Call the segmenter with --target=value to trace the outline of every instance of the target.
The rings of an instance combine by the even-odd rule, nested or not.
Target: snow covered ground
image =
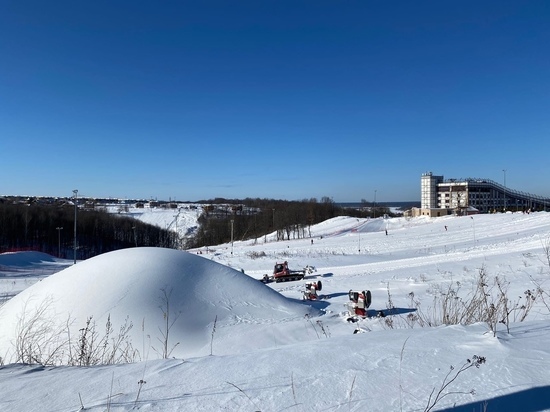
[[[135,248],[108,253],[76,264],[33,252],[0,255],[0,294],[7,302],[0,307],[0,355],[6,365],[0,367],[0,385],[4,390],[0,410],[21,411],[123,411],[127,410],[162,411],[426,411],[444,384],[456,377],[442,392],[433,410],[484,411],[550,411],[550,264],[547,253],[550,236],[550,213],[479,215],[471,217],[363,219],[337,217],[312,227],[312,238],[276,242],[273,236],[186,251],[146,248]],[[136,363],[85,367],[12,364],[23,321],[39,312],[55,338],[46,341],[60,348],[70,334],[73,345],[91,315],[100,336],[108,318],[116,332],[128,320],[134,327],[126,334]],[[435,320],[440,313],[440,299],[453,291],[465,301],[475,293],[481,270],[487,277],[488,290],[496,297],[494,281],[497,276],[510,302],[510,325],[498,324],[496,336],[486,323],[424,327],[413,321],[414,316]],[[293,270],[310,265],[317,269],[303,281],[266,284],[255,280],[272,272],[274,263],[286,260]],[[349,290],[371,290],[373,298],[368,317],[351,323],[347,307]],[[301,300],[305,281],[321,281],[323,299],[314,302]],[[529,311],[520,308],[526,304],[526,290],[535,293],[538,287],[543,291]],[[461,367],[476,364],[476,355],[487,361],[461,371]],[[72,354],[66,349],[56,354],[58,360]],[[171,359],[161,359],[165,348]]]

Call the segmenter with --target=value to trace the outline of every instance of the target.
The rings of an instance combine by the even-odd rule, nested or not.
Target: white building
[[[489,179],[468,178],[464,179],[446,179],[442,176],[435,176],[430,171],[421,175],[421,209],[413,211],[413,215],[420,215],[441,216],[451,214],[485,213],[499,211],[530,211],[547,210],[550,206],[550,199],[535,195],[511,189]]]

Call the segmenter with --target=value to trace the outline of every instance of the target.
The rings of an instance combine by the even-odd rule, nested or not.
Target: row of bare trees
[[[32,250],[39,251],[63,258],[72,258],[74,254],[74,207],[70,205],[64,205],[24,203],[0,203],[0,253],[9,251]],[[77,259],[84,259],[113,250],[137,246],[149,246],[176,247],[176,235],[168,231],[139,221],[131,218],[111,214],[104,211],[83,209],[79,208],[77,212]]]
[[[278,240],[298,239],[311,237],[310,226],[337,216],[371,217],[370,210],[339,207],[330,197],[324,197],[319,201],[315,198],[297,201],[251,198],[241,200],[215,199],[201,202],[209,205],[199,219],[200,226],[195,237],[189,240],[185,246],[189,248],[220,244],[232,240],[258,239],[275,232]]]

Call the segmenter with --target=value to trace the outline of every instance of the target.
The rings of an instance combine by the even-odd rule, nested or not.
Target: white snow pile
[[[49,328],[42,340],[49,343],[42,350],[53,352],[67,336],[77,337],[90,316],[98,331],[103,331],[109,318],[115,330],[132,322],[133,326],[128,333],[133,349],[148,352],[152,349],[162,355],[165,342],[171,356],[182,357],[206,355],[210,349],[209,344],[215,320],[219,329],[231,325],[236,332],[240,323],[257,324],[260,331],[262,326],[303,317],[317,312],[308,306],[288,299],[272,289],[238,271],[187,252],[151,247],[119,250],[95,257],[56,273],[26,289],[0,308],[1,327],[0,332],[0,348],[13,348],[22,333],[22,319],[35,321]],[[242,345],[242,335],[233,343],[235,335],[219,333],[224,344],[236,351],[262,347],[266,344],[260,339],[249,340],[246,345]],[[159,357],[154,354],[140,353],[136,359]],[[223,346],[216,352],[223,353]]]

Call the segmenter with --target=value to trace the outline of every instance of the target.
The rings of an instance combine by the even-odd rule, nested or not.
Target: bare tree
[[[170,339],[169,338],[170,332],[174,324],[179,317],[180,313],[175,316],[171,318],[171,313],[170,300],[173,289],[168,290],[167,292],[166,288],[162,288],[161,304],[159,307],[163,314],[163,326],[158,328],[161,334],[161,338],[158,339],[162,346],[160,352],[155,349],[165,360],[169,357],[174,349],[179,345],[179,341],[170,347],[169,344]]]

